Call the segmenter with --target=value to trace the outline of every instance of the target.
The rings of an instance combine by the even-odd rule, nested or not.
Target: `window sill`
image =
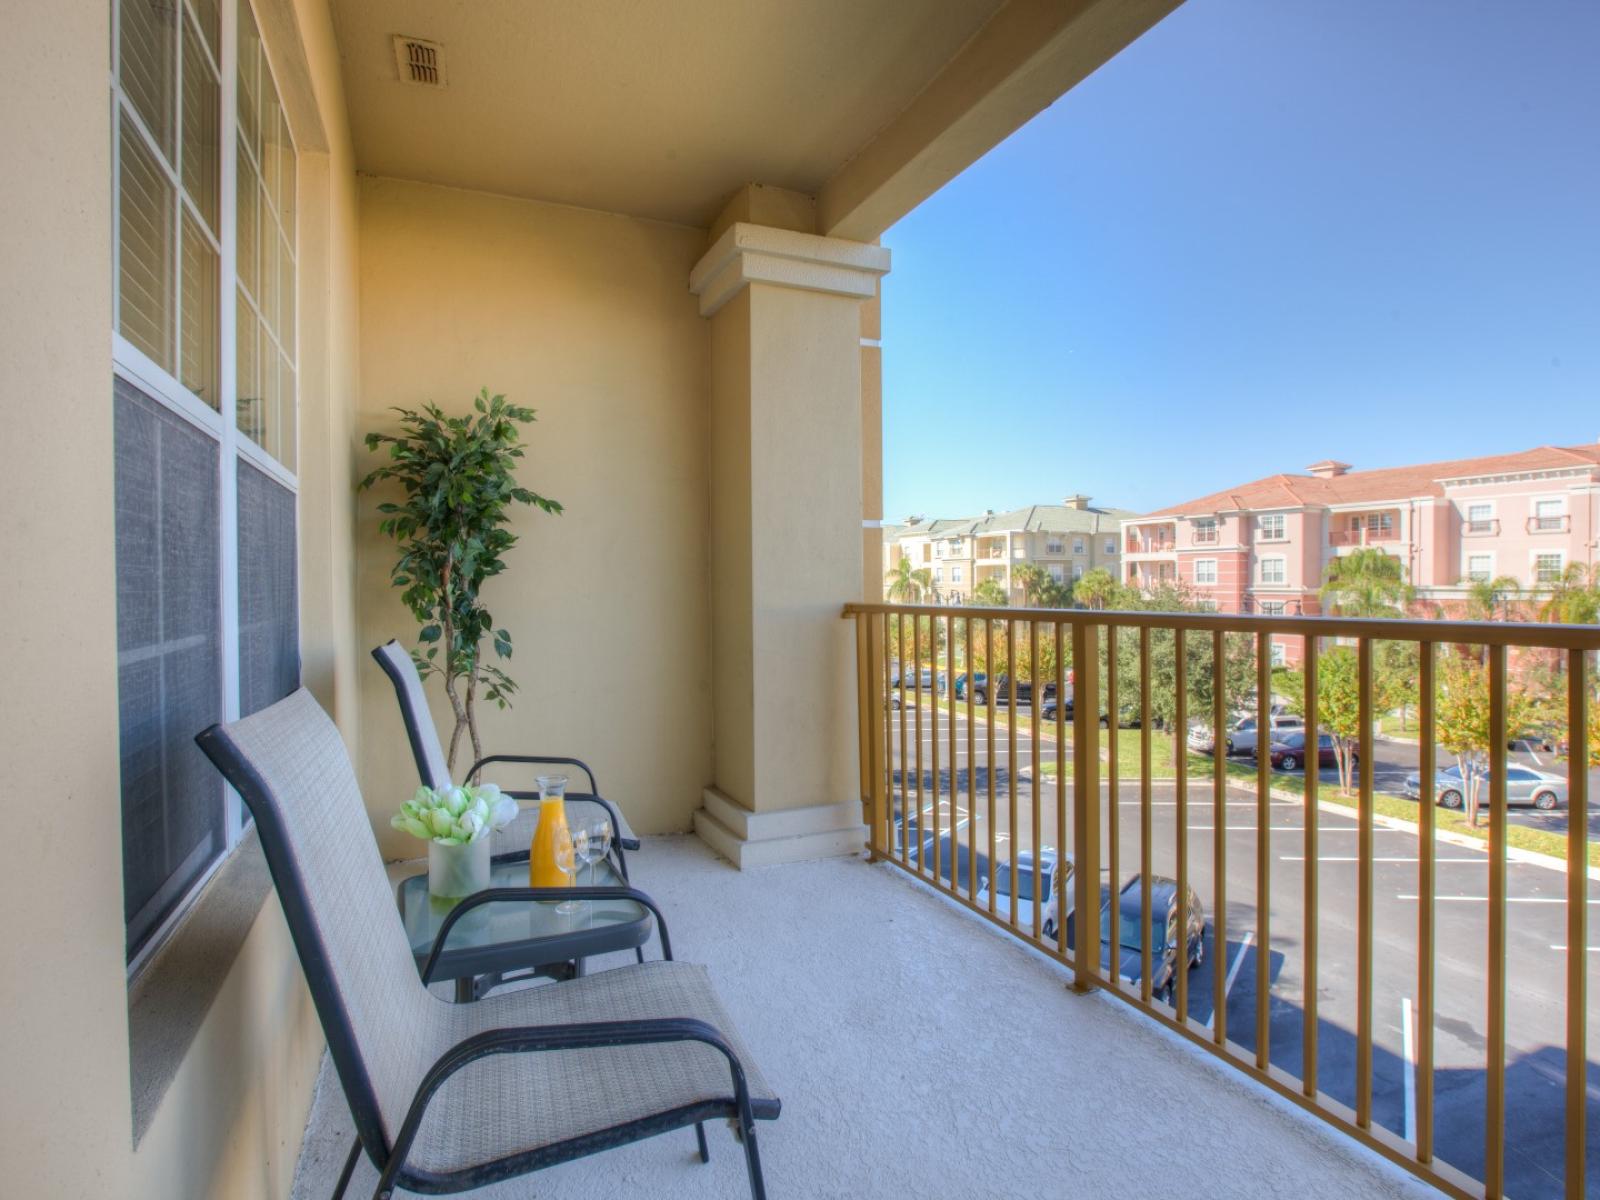
[[[226,858],[181,920],[128,985],[128,1017],[133,1144],[136,1148],[149,1127],[240,950],[273,885],[253,826]]]

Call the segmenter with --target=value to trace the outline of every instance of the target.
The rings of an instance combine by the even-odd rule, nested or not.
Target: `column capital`
[[[699,297],[701,316],[711,317],[750,283],[766,283],[859,299],[874,297],[878,279],[889,271],[890,251],[877,245],[738,222],[723,232],[690,273],[690,291]]]

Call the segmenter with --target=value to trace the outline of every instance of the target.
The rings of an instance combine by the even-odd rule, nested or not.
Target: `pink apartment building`
[[[1366,545],[1400,558],[1421,603],[1457,616],[1470,579],[1512,576],[1529,592],[1552,584],[1572,562],[1594,564],[1600,535],[1600,445],[1545,446],[1513,454],[1363,471],[1332,459],[1310,465],[1306,474],[1278,474],[1123,521],[1124,581],[1141,588],[1179,579],[1218,610],[1294,615],[1320,612],[1318,593],[1329,560]],[[1298,637],[1274,645],[1274,660],[1291,664],[1301,656]]]

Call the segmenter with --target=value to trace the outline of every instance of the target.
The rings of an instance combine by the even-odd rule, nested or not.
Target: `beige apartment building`
[[[1074,494],[1055,505],[1033,505],[1001,513],[990,510],[980,517],[953,519],[913,517],[885,532],[885,570],[895,571],[902,559],[909,558],[915,567],[929,569],[931,584],[930,603],[968,603],[975,587],[985,579],[998,579],[1012,604],[1021,604],[1025,595],[1015,573],[1024,563],[1044,568],[1057,583],[1070,583],[1097,566],[1120,578],[1119,529],[1131,511],[1092,506],[1088,495]]]

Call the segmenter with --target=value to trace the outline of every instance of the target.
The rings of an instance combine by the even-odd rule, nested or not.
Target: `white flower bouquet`
[[[403,803],[399,812],[391,818],[391,827],[442,845],[467,845],[506,825],[517,816],[519,806],[515,800],[505,795],[497,785],[490,783],[476,786],[454,786],[443,789],[420,787],[411,799]]]

